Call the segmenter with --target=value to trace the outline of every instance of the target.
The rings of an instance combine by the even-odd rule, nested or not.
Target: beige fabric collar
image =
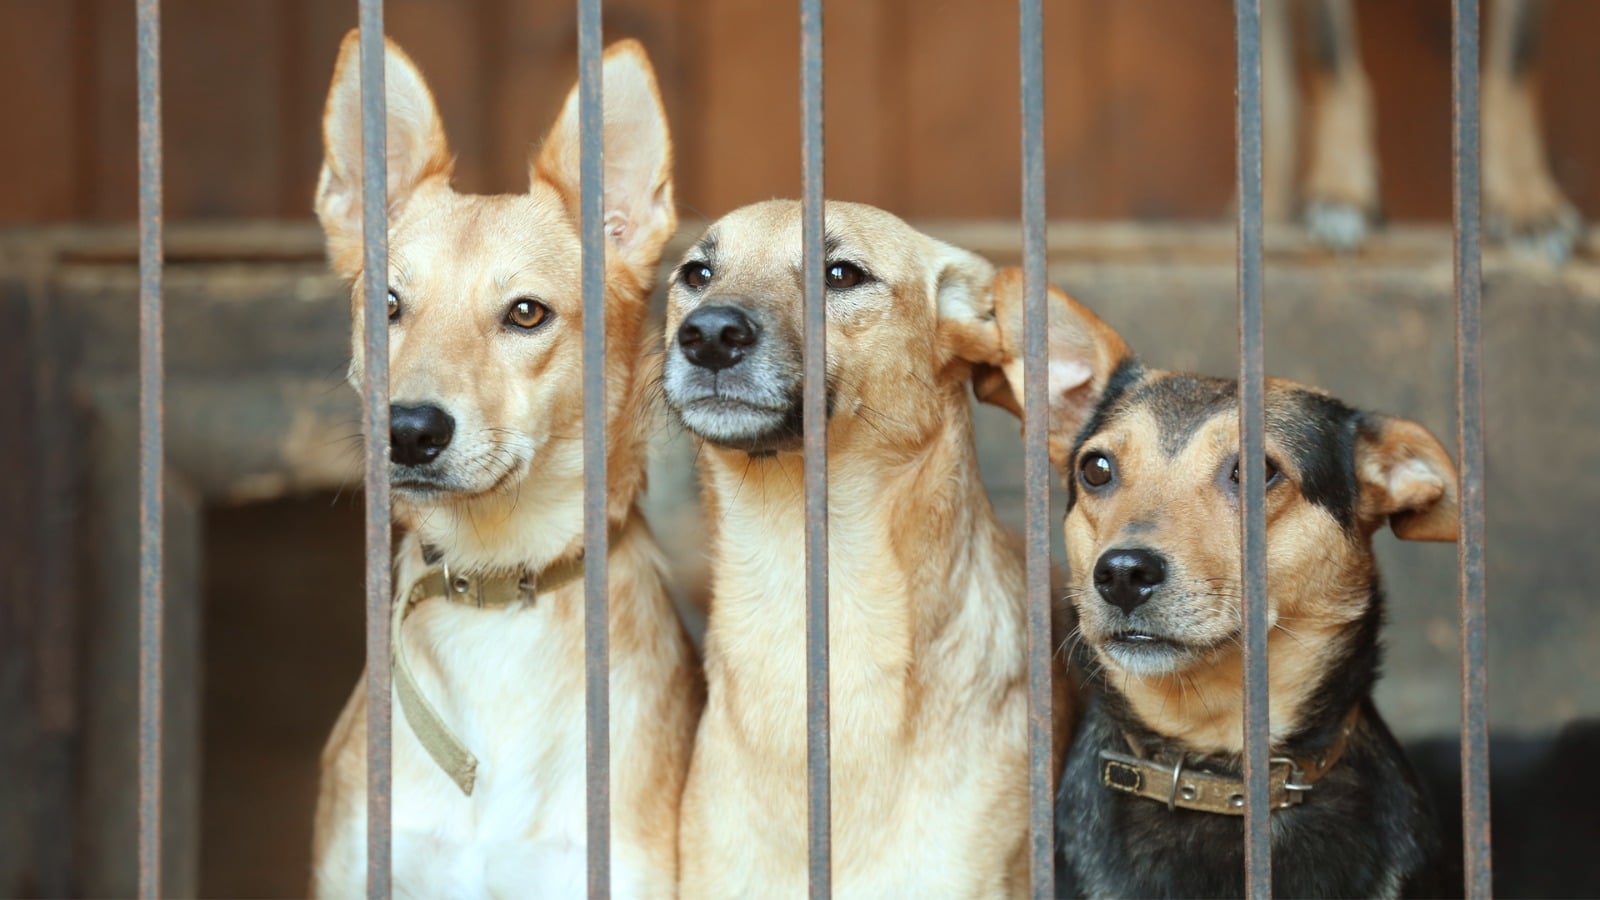
[[[1245,788],[1242,778],[1186,768],[1186,758],[1180,754],[1174,763],[1144,758],[1137,741],[1125,735],[1133,754],[1101,749],[1100,780],[1106,788],[1164,803],[1170,809],[1180,808],[1226,815],[1243,816]],[[1358,719],[1360,706],[1356,704],[1346,714],[1331,745],[1317,757],[1272,757],[1269,772],[1269,809],[1276,810],[1298,805],[1320,780],[1341,759]]]
[[[391,625],[394,687],[404,717],[426,752],[468,797],[475,786],[477,759],[456,736],[421,691],[411,667],[402,637],[404,622],[418,604],[435,597],[483,609],[498,609],[524,602],[533,604],[539,591],[553,592],[584,576],[584,554],[580,553],[555,563],[537,574],[516,570],[471,574],[460,573],[443,564],[427,568],[393,606]]]

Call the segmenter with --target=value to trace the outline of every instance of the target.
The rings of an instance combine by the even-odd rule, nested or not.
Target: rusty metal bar
[[[1048,326],[1046,288],[1046,203],[1045,199],[1043,27],[1041,0],[1019,0],[1019,22],[1024,290],[1024,460],[1028,689],[1029,791],[1029,868],[1032,897],[1044,900],[1054,897],[1054,834],[1051,762],[1053,715],[1050,573],[1050,465],[1048,455]]]
[[[608,571],[605,357],[605,238],[604,222],[602,14],[600,0],[578,0],[581,257],[581,276],[584,314],[582,334],[583,366],[584,533],[587,862],[589,897],[606,898],[610,892],[609,690]]]
[[[1239,465],[1241,554],[1244,749],[1243,770],[1245,789],[1245,893],[1252,898],[1271,897],[1270,807],[1268,802],[1269,738],[1264,420],[1264,345],[1262,321],[1263,211],[1261,43],[1260,0],[1235,0],[1237,72],[1236,81],[1238,192],[1239,393],[1241,447]]]
[[[809,892],[813,900],[831,897],[831,794],[829,681],[827,457],[825,267],[823,56],[823,0],[800,0],[801,61],[802,205],[803,333],[803,460],[806,526],[805,538],[806,562],[807,765]]]
[[[389,469],[390,444],[387,299],[388,289],[385,44],[382,0],[359,0],[359,62],[361,97],[363,178],[363,425],[365,440],[365,495],[367,755],[367,897],[381,900],[391,895],[392,671],[389,618],[391,595],[391,522]]]
[[[1482,295],[1480,193],[1480,33],[1478,0],[1455,0],[1453,7],[1453,88],[1454,278],[1457,306],[1456,354],[1460,524],[1458,543],[1462,736],[1461,740],[1464,870],[1466,893],[1471,898],[1489,898],[1492,890],[1488,745],[1486,616],[1484,572],[1485,534],[1481,307]]]
[[[140,604],[139,617],[138,867],[139,895],[143,898],[162,897],[163,774],[162,769],[164,692],[163,658],[165,605],[163,578],[164,476],[163,219],[163,161],[160,83],[160,0],[139,0],[137,7],[137,43],[140,272],[139,340],[140,344],[139,455],[140,484],[139,551]]]

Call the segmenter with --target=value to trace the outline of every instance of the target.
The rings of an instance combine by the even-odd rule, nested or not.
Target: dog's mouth
[[[734,396],[718,394],[675,405],[678,416],[688,430],[707,441],[719,446],[752,454],[766,454],[796,449],[802,444],[803,416],[799,404],[781,407],[753,402]]]
[[[513,464],[496,473],[484,473],[489,477],[473,482],[466,482],[451,476],[449,471],[432,465],[423,467],[391,465],[390,492],[398,499],[413,505],[438,505],[446,503],[468,501],[506,492],[517,479],[521,466]]]
[[[1196,642],[1183,640],[1150,630],[1126,629],[1112,633],[1098,642],[1101,652],[1123,670],[1137,676],[1165,675],[1175,672],[1204,657],[1233,638],[1232,636],[1215,641]]]
[[[718,446],[754,454],[767,454],[799,448],[803,429],[803,409],[799,392],[783,390],[755,390],[738,378],[727,377],[727,373],[694,372],[687,377],[667,380],[666,397],[684,426],[698,437]]]

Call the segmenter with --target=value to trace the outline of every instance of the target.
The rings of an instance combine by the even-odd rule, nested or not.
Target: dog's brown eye
[[[704,263],[694,262],[685,265],[680,274],[681,281],[688,287],[694,289],[704,288],[709,283],[713,276],[712,269]]]
[[[1112,464],[1108,457],[1101,453],[1096,452],[1085,455],[1080,464],[1080,477],[1084,484],[1090,487],[1103,487],[1112,480],[1114,472]]]
[[[1269,458],[1265,460],[1265,484],[1269,486],[1275,483],[1278,478],[1280,471],[1271,459]],[[1239,464],[1235,462],[1230,475],[1231,481],[1236,485],[1239,481]]]
[[[387,318],[391,321],[397,320],[400,314],[401,308],[400,300],[394,291],[390,290],[387,297]]]
[[[827,267],[825,280],[828,287],[835,289],[846,289],[854,287],[866,280],[866,274],[858,267],[849,263],[832,263]]]
[[[528,299],[522,299],[513,303],[506,314],[506,323],[514,327],[525,330],[531,330],[537,328],[547,320],[550,314],[549,308],[536,300]]]

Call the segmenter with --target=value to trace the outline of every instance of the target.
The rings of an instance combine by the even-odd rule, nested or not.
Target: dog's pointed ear
[[[1117,367],[1132,354],[1123,339],[1092,312],[1055,287],[1048,287],[1048,330],[1047,334],[1050,456],[1057,469],[1064,468],[1078,431],[1093,413]],[[955,354],[974,364],[973,389],[978,398],[1022,416],[1023,366],[1023,270],[1010,267],[999,270],[990,281],[991,289],[966,306],[940,306],[942,328],[952,341]]]
[[[1360,491],[1360,507],[1363,520],[1381,525],[1386,519],[1397,536],[1405,540],[1454,541],[1458,536],[1459,512],[1456,469],[1439,440],[1422,425],[1403,418],[1372,415],[1365,418],[1358,430],[1355,465]]]
[[[326,236],[330,261],[335,272],[352,277],[361,267],[362,189],[362,129],[358,30],[352,30],[343,38],[323,118],[324,157],[314,204]],[[435,102],[419,69],[396,44],[385,39],[385,85],[387,104],[387,206],[392,217],[423,182],[440,177],[448,180],[454,165]]]
[[[632,39],[617,42],[606,49],[603,60],[603,181],[605,229],[609,240],[623,261],[646,279],[652,277],[662,248],[677,224],[671,175],[672,150],[668,126],[654,71],[644,47]],[[560,191],[575,222],[579,217],[581,156],[578,88],[574,86],[534,162],[533,177],[546,179]]]

